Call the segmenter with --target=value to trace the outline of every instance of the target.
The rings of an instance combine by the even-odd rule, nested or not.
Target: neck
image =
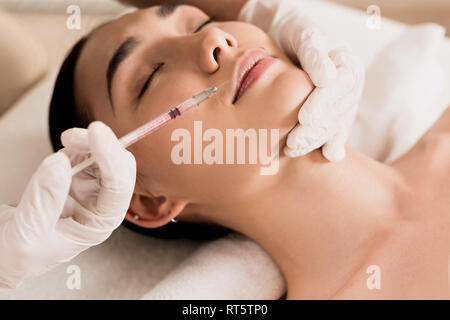
[[[256,241],[272,256],[281,269],[288,283],[301,282],[303,288],[308,288],[309,283],[314,293],[320,282],[328,281],[329,295],[338,289],[362,261],[376,243],[382,240],[399,215],[399,201],[403,183],[400,174],[390,167],[348,148],[345,160],[333,163],[326,161],[318,150],[300,158],[280,157],[280,169],[277,175],[267,176],[271,183],[264,183],[268,186],[264,191],[242,200],[240,204],[231,206],[224,202],[207,209],[212,219],[219,224],[244,234]]]

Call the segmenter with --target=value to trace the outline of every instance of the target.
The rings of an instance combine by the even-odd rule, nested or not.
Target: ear
[[[130,222],[145,228],[157,228],[167,224],[174,218],[180,214],[189,202],[185,200],[179,200],[171,201],[165,195],[157,196],[142,193],[135,191],[132,197],[130,205],[125,219]],[[138,220],[134,219],[135,214],[139,216]],[[169,209],[170,211],[170,218],[169,215]]]

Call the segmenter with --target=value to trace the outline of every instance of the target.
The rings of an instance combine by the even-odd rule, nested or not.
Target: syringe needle
[[[218,88],[221,87],[225,84],[229,82],[231,80],[228,80],[224,82],[217,86],[214,87]]]

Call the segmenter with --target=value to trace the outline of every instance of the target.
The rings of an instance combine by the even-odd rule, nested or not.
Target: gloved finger
[[[356,68],[360,66],[360,62],[358,58],[354,55],[351,49],[351,48],[346,45],[341,45],[341,46],[334,48],[329,52],[329,56],[330,58],[336,66],[337,68],[341,67],[352,68]]]
[[[286,146],[290,149],[295,150],[297,154],[303,155],[312,151],[322,146],[327,140],[330,134],[325,127],[306,126],[298,124],[289,134],[286,142]],[[293,152],[290,153],[293,154]]]
[[[103,230],[94,228],[80,224],[72,217],[68,217],[63,219],[58,220],[55,229],[57,231],[52,234],[51,244],[52,244],[51,248],[53,261],[52,265],[47,266],[50,268],[59,264],[67,262],[71,260],[82,252],[91,247],[99,244],[103,242],[111,235],[112,231],[110,230]]]
[[[349,104],[346,100],[355,99],[354,95],[350,93],[354,84],[354,77],[347,69],[340,67],[337,71],[337,80],[327,87],[323,88],[315,88],[303,105],[299,111],[298,116],[299,124],[314,126],[320,125],[325,126],[325,123],[330,123],[331,125],[333,121],[338,121],[337,116],[346,111]]]
[[[98,215],[95,211],[91,211],[93,207],[85,208],[87,206],[81,205],[79,201],[75,200],[76,198],[69,195],[68,199],[65,206],[70,212],[74,212],[73,218],[80,224],[91,227],[95,229],[103,230],[107,230],[111,231],[118,227],[123,221],[121,218],[114,215]]]
[[[72,152],[83,153],[88,153],[90,150],[88,134],[88,130],[80,128],[72,128],[64,131],[61,135],[61,141],[63,146],[68,150]]]
[[[342,69],[346,76],[341,75],[341,81],[343,81],[342,85],[346,87],[348,92],[353,95],[359,98],[361,96],[364,83],[365,68],[359,58],[352,53],[351,49],[346,46],[341,46],[330,51],[330,57],[336,65],[338,69]]]
[[[291,158],[295,158],[301,156],[302,156],[308,153],[304,150],[300,149],[292,149],[287,146],[284,146],[283,151],[286,156]]]
[[[57,223],[56,227],[56,231],[64,236],[71,244],[75,244],[83,246],[91,246],[96,245],[106,240],[112,232],[114,228],[110,228],[98,227],[89,223],[89,224],[82,223],[73,217],[68,217],[65,219],[60,219]],[[68,202],[72,209],[79,210],[77,209],[85,210],[82,205],[77,202],[73,199],[69,197]],[[105,219],[105,217],[97,217],[100,219]],[[116,221],[115,223],[121,223]]]
[[[65,153],[71,161],[72,167],[89,157],[90,146],[89,145],[88,130],[80,128],[72,128],[64,131],[61,135],[61,141],[64,148],[60,150],[60,151]],[[92,170],[92,166],[79,174],[82,174],[92,176],[88,170]]]
[[[71,182],[71,169],[69,159],[62,153],[56,153],[47,157],[42,163],[32,177],[24,193],[18,206],[17,225],[27,230],[21,233],[26,238],[25,241],[34,241],[41,236],[47,235],[53,232],[56,223],[62,212],[68,195]]]
[[[308,74],[314,84],[318,87],[325,87],[331,84],[336,79],[336,66],[329,56],[329,41],[323,33],[315,28],[311,28],[304,31],[301,35],[297,53],[300,62],[303,68]]]
[[[344,159],[346,154],[345,147],[345,143],[347,139],[348,135],[346,131],[339,131],[335,136],[325,143],[323,147],[322,148],[322,153],[325,158],[332,162],[337,161]]]
[[[315,124],[318,120],[324,117],[327,111],[331,99],[330,94],[331,94],[331,90],[330,86],[325,88],[315,88],[308,97],[300,109],[298,115],[299,124],[311,126]]]
[[[100,184],[101,184],[96,206],[97,213],[105,215],[115,212],[119,212],[125,216],[134,188],[136,176],[136,163],[133,155],[125,149],[122,146],[110,128],[98,121],[89,124],[89,140],[91,148],[91,152],[98,166],[101,175]]]

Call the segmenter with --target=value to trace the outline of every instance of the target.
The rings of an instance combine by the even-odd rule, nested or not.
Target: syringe
[[[219,87],[228,82],[229,80],[220,85],[211,87],[184,101],[173,108],[141,126],[122,137],[119,140],[124,148],[126,148],[167,124],[167,123],[204,101],[208,99],[216,93]],[[72,167],[72,175],[74,175],[88,167],[94,163],[94,159],[91,157]]]

